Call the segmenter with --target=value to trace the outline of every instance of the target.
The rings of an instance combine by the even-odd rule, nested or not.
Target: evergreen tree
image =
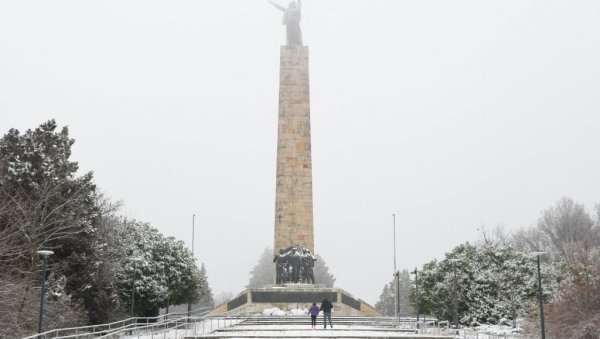
[[[333,274],[330,273],[327,265],[323,258],[318,254],[317,254],[314,268],[313,267],[315,278],[316,284],[320,285],[324,285],[331,288],[333,287],[336,279]]]
[[[148,224],[133,221],[127,223],[123,231],[123,235],[131,245],[128,251],[129,255],[123,262],[123,270],[119,276],[123,304],[128,305],[131,297],[132,283],[135,274],[135,306],[134,313],[139,316],[157,316],[161,307],[165,307],[168,303],[174,305],[199,302],[207,293],[207,282],[196,265],[190,250],[186,248],[184,243],[171,237],[165,237]],[[136,257],[139,261],[132,260]]]
[[[394,307],[395,299],[394,286],[395,280],[393,280],[389,283],[384,285],[382,292],[379,299],[375,304],[375,309],[385,316],[394,316],[395,312],[395,305]]]
[[[455,288],[457,294],[459,321],[463,324],[474,322],[495,324],[501,319],[515,320],[536,296],[536,272],[534,259],[507,244],[490,244],[478,247],[465,243],[457,247],[451,252],[446,254],[446,258],[439,262],[435,260],[424,265],[419,275],[420,304],[422,312],[434,315],[441,319],[453,319],[453,300]],[[548,297],[557,291],[561,269],[549,263],[544,267],[543,276],[544,291]],[[456,258],[456,262],[449,260]]]
[[[396,294],[397,290],[396,285],[396,279],[394,278],[389,283],[385,285],[379,300],[374,307],[384,315],[389,316],[394,316],[397,308]],[[400,305],[399,314],[405,316],[410,316],[415,314],[414,309],[409,300],[409,292],[413,284],[410,278],[410,273],[406,270],[402,270],[399,275],[400,297],[399,301]]]
[[[104,196],[99,196],[98,205],[101,211],[101,219],[94,237],[95,247],[97,248],[96,255],[96,264],[97,266],[95,275],[98,287],[92,287],[92,291],[87,296],[84,300],[85,306],[88,311],[89,322],[95,324],[111,322],[121,319],[128,314],[123,308],[118,293],[118,282],[116,277],[122,269],[121,261],[127,256],[127,251],[128,246],[124,238],[120,236],[120,230],[122,227],[122,218],[116,214],[121,205],[120,203],[114,203]]]
[[[23,134],[14,128],[0,139],[0,261],[0,337],[19,337],[35,331],[37,303],[39,299],[39,271],[42,261],[36,250],[53,250],[55,254],[48,258],[46,309],[44,323],[54,327],[69,327],[91,323],[103,323],[128,314],[132,277],[136,272],[136,315],[156,315],[158,308],[170,300],[174,303],[194,303],[209,293],[205,272],[198,269],[190,252],[181,241],[165,237],[148,225],[136,222],[125,224],[117,214],[119,206],[97,193],[91,172],[77,177],[78,164],[70,159],[73,139],[69,138],[68,127],[59,128],[53,119]],[[140,257],[142,261],[133,266],[132,256]]]
[[[245,288],[261,288],[270,285],[274,284],[273,278],[274,279],[275,270],[273,260],[274,255],[272,250],[268,247],[263,250],[258,263],[254,267],[250,273],[250,278],[249,283]]]
[[[205,265],[206,264],[202,263],[200,271],[200,275],[203,280],[206,281],[205,293],[201,300],[200,301],[196,306],[198,308],[205,308],[205,307],[211,310],[215,308],[214,301],[214,296],[212,290],[209,285],[206,270]]]
[[[90,321],[95,321],[95,316],[87,300],[104,298],[106,288],[97,280],[98,244],[94,239],[100,219],[96,190],[91,172],[77,177],[78,163],[70,160],[71,150],[74,140],[69,137],[68,128],[64,127],[60,130],[53,119],[32,130],[28,130],[22,134],[17,129],[12,129],[0,139],[0,205],[2,209],[0,216],[0,257],[4,262],[0,270],[1,279],[18,279],[25,287],[17,314],[17,324],[25,309],[24,305],[30,286],[36,286],[39,278],[36,271],[41,260],[35,251],[42,249],[54,250],[54,255],[49,257],[49,281],[65,281],[55,287],[72,297],[75,304],[83,304],[89,313]],[[2,300],[2,304],[8,307],[13,302]]]

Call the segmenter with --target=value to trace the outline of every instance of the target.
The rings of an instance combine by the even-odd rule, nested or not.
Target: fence
[[[175,321],[182,319],[186,319],[190,318],[187,313],[172,313],[156,317],[135,317],[111,323],[105,324],[66,328],[52,330],[23,338],[21,339],[43,339],[74,338],[79,339],[100,337],[112,333],[125,330],[129,331],[155,324],[160,325],[172,322],[171,318],[176,318]],[[190,312],[190,316],[197,317],[206,315],[210,310],[205,307]]]
[[[217,329],[232,326],[246,319],[242,317],[205,317],[186,317],[169,321],[164,323],[150,324],[144,326],[136,327],[133,331],[129,329],[124,328],[97,338],[107,339],[126,338],[135,339],[178,339],[188,335],[193,335],[209,333]],[[81,337],[81,339],[85,339],[87,337]]]

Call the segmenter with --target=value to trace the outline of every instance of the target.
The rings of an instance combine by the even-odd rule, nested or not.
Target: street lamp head
[[[538,251],[534,251],[536,252],[531,252],[530,255],[533,256],[540,256],[545,254],[548,252]]]
[[[54,252],[49,250],[41,250],[37,251],[38,254],[45,257],[49,256],[54,254]]]
[[[142,261],[142,259],[138,257],[132,257],[128,259],[131,261],[136,262]]]

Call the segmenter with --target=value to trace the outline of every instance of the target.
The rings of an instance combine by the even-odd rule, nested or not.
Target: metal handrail
[[[150,323],[161,323],[167,321],[171,317],[177,317],[181,318],[188,317],[188,313],[171,313],[154,317],[136,317],[128,318],[123,320],[105,324],[92,325],[57,329],[51,330],[45,332],[22,338],[23,339],[38,339],[57,338],[80,337],[91,334],[113,332],[124,328],[131,329],[131,327],[138,327],[142,325],[146,325]],[[203,313],[203,315],[209,312],[209,307],[203,307],[190,312],[190,315]]]
[[[183,323],[185,323],[185,319],[188,317],[176,318],[178,319],[158,323],[148,324],[142,324],[135,326],[137,324],[131,324],[120,328],[114,329],[107,333],[91,333],[75,334],[57,337],[52,339],[68,339],[72,338],[83,339],[90,337],[95,338],[109,338],[114,335],[126,332],[130,332],[142,330],[155,326],[163,326],[167,327],[171,324],[175,323],[176,326],[183,319]],[[99,337],[98,334],[102,334]]]
[[[52,335],[57,336],[63,333],[67,333],[75,331],[77,335],[79,331],[83,332],[80,334],[88,333],[91,329],[91,333],[97,333],[99,328],[106,328],[108,331],[112,328],[118,328],[122,327],[127,326],[132,323],[136,322],[140,319],[147,319],[143,318],[134,317],[106,324],[92,325],[77,327],[64,328],[51,330],[23,338],[21,339],[29,339],[46,338]]]
[[[188,330],[190,326],[193,326],[194,334],[198,334],[198,326],[196,325],[202,324],[202,333],[205,333],[205,322],[208,321],[210,325],[208,332],[212,332],[214,330],[228,327],[227,321],[229,321],[229,326],[232,326],[248,318],[246,317],[214,317],[204,316],[202,317],[184,317],[160,324],[149,324],[145,326],[141,326],[134,329],[137,333],[135,334],[131,333],[131,335],[156,335],[168,331],[177,331],[181,329]],[[120,334],[125,334],[132,330],[122,329],[96,338],[103,339],[120,338]],[[213,323],[216,318],[217,322],[217,326],[213,328]],[[174,326],[166,326],[170,324],[174,324]],[[224,326],[221,326],[221,319],[223,323]]]

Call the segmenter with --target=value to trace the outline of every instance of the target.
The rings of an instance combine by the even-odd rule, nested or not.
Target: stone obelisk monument
[[[311,145],[309,84],[308,46],[282,46],[280,60],[279,106],[278,119],[278,133],[276,187],[275,235],[274,250],[284,249],[292,245],[301,245],[314,253],[313,220],[312,178]]]
[[[380,316],[379,312],[363,301],[354,297],[340,288],[324,285],[315,279],[313,268],[316,258],[309,251],[314,253],[312,178],[308,47],[303,46],[299,23],[301,16],[301,0],[290,2],[287,8],[270,1],[273,5],[284,13],[283,23],[287,26],[287,44],[280,49],[280,69],[277,157],[275,221],[274,244],[274,283],[278,286],[251,287],[212,310],[211,315],[253,315],[275,307],[284,310],[308,308],[313,302],[317,302],[326,298],[334,304],[336,315],[351,316]]]
[[[309,82],[308,47],[302,45],[302,36],[299,24],[301,16],[301,2],[291,2],[287,9],[272,3],[278,8],[284,12],[284,23],[287,27],[287,45],[281,47],[280,54],[280,69],[277,154],[276,192],[274,249],[275,253],[292,245],[300,245],[314,253],[313,218],[312,180]]]

